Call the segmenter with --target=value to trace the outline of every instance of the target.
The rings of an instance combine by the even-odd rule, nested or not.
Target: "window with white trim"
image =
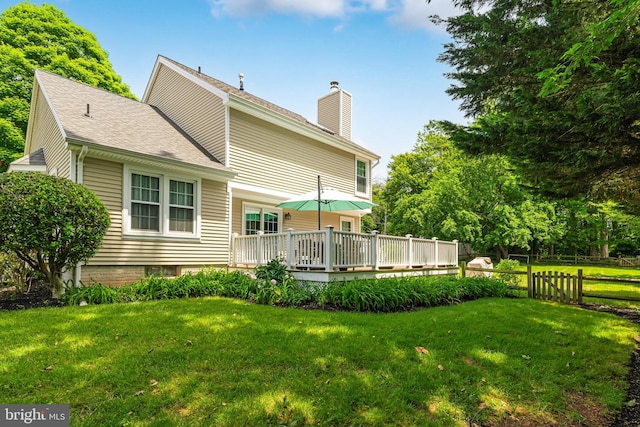
[[[132,170],[125,166],[124,187],[124,204],[123,208],[124,234],[155,237],[199,237],[199,179],[185,179],[162,174],[148,172],[143,170]]]
[[[355,230],[355,219],[353,218],[340,216],[340,231],[347,232],[354,232]]]
[[[265,234],[279,233],[282,225],[282,210],[275,208],[246,204],[248,205],[243,205],[243,216],[244,220],[243,225],[243,235],[254,235],[261,231]]]
[[[356,160],[356,192],[363,194],[368,194],[368,171],[367,162],[360,160]]]

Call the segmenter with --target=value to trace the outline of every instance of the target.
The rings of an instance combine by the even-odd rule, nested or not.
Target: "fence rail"
[[[537,262],[544,263],[551,263],[582,264],[611,265],[616,265],[622,267],[636,267],[640,266],[640,257],[608,257],[596,256],[574,255],[536,255],[532,258]],[[514,257],[515,255],[510,254],[509,257]]]
[[[282,258],[290,269],[319,269],[330,271],[336,269],[361,268],[378,269],[402,267],[407,269],[430,267],[458,266],[458,242],[441,241],[436,239],[418,239],[408,235],[403,237],[382,235],[376,232],[368,234],[334,231],[332,226],[328,226],[325,230],[297,232],[291,229],[287,233],[269,234],[261,234],[247,236],[233,235],[230,259],[232,266],[245,265],[258,266],[266,264],[273,259]]]
[[[640,284],[640,279],[583,275],[582,269],[578,269],[576,275],[558,272],[541,272],[533,273],[531,266],[527,266],[527,271],[515,270],[501,270],[482,268],[475,268],[467,267],[463,262],[461,270],[461,276],[466,277],[477,273],[490,275],[494,273],[501,274],[527,275],[527,287],[515,287],[515,288],[528,291],[528,297],[568,303],[582,303],[584,297],[593,298],[636,302],[640,302],[640,297],[610,294],[603,294],[584,290],[584,281],[599,282],[607,282],[628,283],[636,285]]]

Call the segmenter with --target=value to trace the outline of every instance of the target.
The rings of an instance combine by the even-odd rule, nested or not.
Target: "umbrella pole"
[[[318,230],[321,230],[321,179],[319,174],[318,176],[318,199],[317,203],[318,215]]]

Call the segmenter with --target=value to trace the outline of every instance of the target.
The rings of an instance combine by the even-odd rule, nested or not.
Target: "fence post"
[[[410,234],[406,234],[405,236],[408,240],[408,268],[412,268],[413,252],[412,235]]]
[[[293,235],[294,229],[290,227],[287,231],[286,244],[286,261],[288,269],[292,269],[294,265],[295,261],[295,251]]]
[[[583,299],[583,273],[582,269],[578,269],[578,303],[582,305]]]
[[[262,237],[264,233],[263,231],[258,231],[257,233],[256,246],[256,264],[257,266],[261,266],[263,262],[262,263],[264,252],[263,244],[262,240]]]
[[[378,239],[379,233],[376,229],[371,233],[372,235],[370,252],[372,269],[375,271],[379,270],[378,249]]]
[[[527,265],[527,279],[528,297],[533,299],[534,295],[533,278],[532,269],[531,265]]]
[[[432,237],[432,241],[434,241],[435,251],[434,249],[435,255],[435,266],[436,268],[439,267],[439,258],[438,241],[437,237]]]
[[[325,271],[328,272],[332,271],[333,269],[332,255],[335,250],[333,242],[333,225],[329,225],[324,228],[326,229],[324,251],[325,267]]]
[[[460,274],[462,278],[465,278],[466,276],[466,269],[467,263],[463,261],[461,267]]]

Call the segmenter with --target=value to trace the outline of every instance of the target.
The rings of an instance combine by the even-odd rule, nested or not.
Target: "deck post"
[[[325,242],[324,249],[325,271],[329,272],[333,270],[333,254],[336,249],[333,241],[333,225],[327,225],[325,229],[326,229]]]
[[[413,254],[413,247],[412,234],[406,234],[405,236],[408,240],[408,261],[407,265],[410,269],[412,268]]]
[[[459,265],[459,241],[456,239],[452,241],[455,243],[455,266],[458,267]]]
[[[291,270],[293,268],[295,261],[295,251],[293,234],[294,230],[292,227],[287,230],[286,245],[286,260],[287,268]]]
[[[231,249],[230,254],[231,260],[231,264],[233,267],[237,267],[237,258],[236,249],[237,251],[236,244],[236,238],[238,237],[238,233],[232,233],[231,240]]]
[[[435,251],[434,249],[435,255],[434,265],[436,268],[439,267],[439,258],[438,241],[437,237],[432,237],[432,241],[434,241]]]
[[[256,266],[260,266],[263,264],[262,259],[263,261],[263,253],[264,251],[262,239],[263,231],[258,231],[257,233],[256,246]]]
[[[375,271],[379,270],[378,249],[378,239],[379,233],[377,230],[373,230],[371,234],[372,234],[370,254],[371,260],[372,269]]]

